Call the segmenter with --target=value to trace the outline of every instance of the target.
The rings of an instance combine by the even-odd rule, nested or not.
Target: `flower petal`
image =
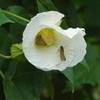
[[[37,26],[41,24],[46,24],[50,25],[55,24],[61,20],[64,16],[64,15],[56,11],[51,11],[47,12],[43,12],[38,14],[34,17],[31,19],[31,22],[35,25]]]
[[[83,34],[84,37],[85,33],[83,28],[77,28],[75,29],[71,28],[66,29],[68,30],[64,30],[66,34],[69,38],[73,38],[73,36],[75,36],[80,30],[82,35]]]
[[[76,34],[74,35],[73,36],[70,42],[70,46],[71,44],[73,46],[73,50],[74,54],[72,62],[69,64],[69,68],[71,65],[71,67],[82,61],[86,53],[86,43],[83,36],[85,35],[85,31],[84,33],[83,29],[81,29],[77,28],[77,29],[70,29],[74,31],[75,30]],[[66,32],[66,34],[67,34],[67,33]]]
[[[59,50],[57,48],[53,46],[49,47],[38,47],[32,46],[30,47],[28,48],[30,49],[24,49],[25,55],[30,63],[34,65],[38,68],[46,71],[54,69],[51,67],[54,66],[60,62],[60,60],[58,56],[59,56],[57,52]]]

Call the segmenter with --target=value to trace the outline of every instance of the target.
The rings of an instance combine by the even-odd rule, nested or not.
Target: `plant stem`
[[[15,17],[24,21],[29,22],[31,21],[24,18],[14,14],[6,11],[4,10],[0,10],[3,12],[7,14]]]
[[[0,74],[2,77],[3,79],[4,77],[4,75],[0,69]]]
[[[11,56],[6,56],[2,54],[0,54],[0,56],[7,59],[11,59],[13,57]]]

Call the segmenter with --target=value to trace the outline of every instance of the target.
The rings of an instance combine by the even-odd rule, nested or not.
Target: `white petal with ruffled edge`
[[[71,41],[70,42],[74,49],[73,51],[74,53],[73,59],[69,66],[73,66],[82,61],[84,57],[84,56],[86,53],[86,46],[87,46],[83,36],[85,35],[85,32],[83,28],[78,28],[74,29],[70,29],[69,31],[73,30],[74,31],[77,33],[73,36]],[[69,32],[69,34],[70,34],[70,33]]]
[[[31,19],[31,23],[37,26],[41,24],[44,24],[53,25],[60,21],[64,16],[64,15],[56,11],[51,11],[47,12],[43,12],[38,14],[34,17]]]

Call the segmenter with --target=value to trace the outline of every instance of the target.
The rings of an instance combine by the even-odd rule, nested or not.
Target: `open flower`
[[[22,45],[23,51],[27,60],[32,64],[38,68],[44,70],[44,71],[55,70],[59,70],[61,71],[68,67],[71,67],[75,65],[81,61],[83,60],[84,56],[86,53],[86,43],[84,39],[85,32],[83,28],[75,28],[77,29],[70,28],[66,30],[63,30],[61,27],[57,26],[61,22],[61,18],[65,17],[64,16],[64,15],[56,11],[48,11],[50,12],[45,12],[37,14],[36,16],[31,19],[31,20],[27,25],[27,26],[24,31],[23,36],[23,40]]]

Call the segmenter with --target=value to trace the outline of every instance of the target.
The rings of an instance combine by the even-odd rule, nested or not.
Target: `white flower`
[[[82,61],[86,53],[86,43],[84,39],[85,32],[83,28],[75,28],[77,29],[70,28],[66,30],[64,30],[60,27],[56,25],[60,23],[58,22],[61,22],[61,18],[65,16],[64,15],[56,11],[48,11],[50,12],[45,12],[37,14],[36,16],[32,18],[30,22],[27,25],[27,26],[24,31],[23,36],[23,40],[22,45],[23,51],[25,55],[25,56],[29,62],[38,68],[45,71],[54,70],[59,70],[61,71],[68,67],[72,67],[78,63]]]

